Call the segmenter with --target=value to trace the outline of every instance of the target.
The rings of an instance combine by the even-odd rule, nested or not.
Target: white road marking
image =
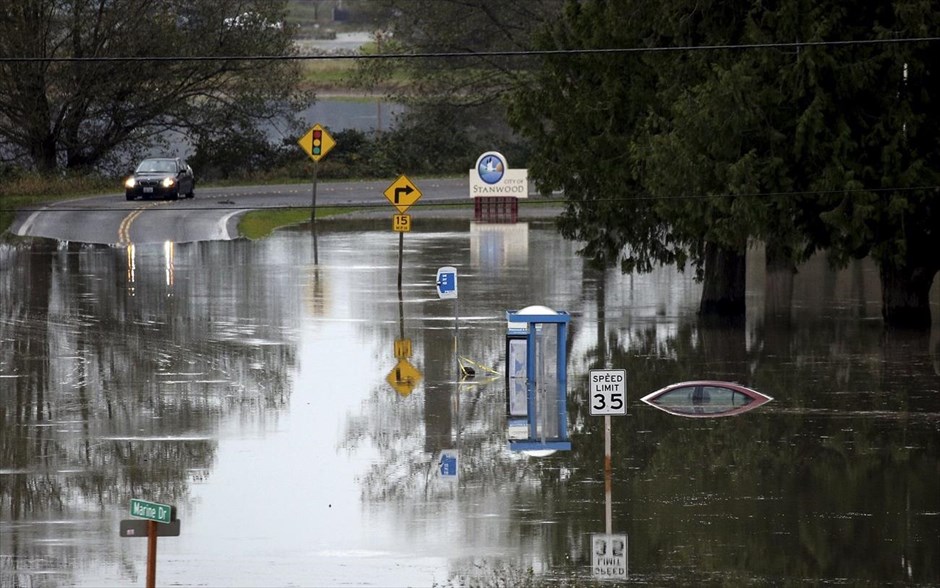
[[[41,213],[49,209],[48,205],[39,210],[32,212],[23,224],[19,228],[15,233],[19,236],[24,236],[28,235],[29,231],[37,216]]]
[[[217,234],[221,240],[231,240],[237,237],[237,235],[231,236],[227,229],[227,222],[233,217],[239,214],[248,212],[252,209],[241,209],[232,212],[222,217],[218,223],[217,228]]]

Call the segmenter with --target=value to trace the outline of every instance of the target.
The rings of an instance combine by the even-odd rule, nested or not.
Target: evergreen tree
[[[704,282],[702,312],[741,313],[744,309],[744,252],[752,240],[767,243],[769,263],[792,267],[818,249],[827,249],[836,263],[871,254],[881,264],[885,321],[892,325],[929,325],[928,291],[940,264],[935,198],[938,179],[937,121],[931,115],[937,95],[937,42],[872,42],[937,36],[938,17],[927,2],[912,0],[842,3],[787,0],[770,5],[752,0],[639,2],[589,1],[568,3],[563,16],[537,37],[541,49],[657,48],[646,51],[547,56],[542,69],[513,97],[512,121],[536,146],[530,169],[544,189],[564,189],[568,201],[561,229],[568,236],[585,242],[584,253],[599,264],[643,271],[662,263],[692,264]]]

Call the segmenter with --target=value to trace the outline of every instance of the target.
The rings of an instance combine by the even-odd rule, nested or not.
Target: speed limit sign
[[[590,416],[621,415],[626,415],[626,371],[622,369],[615,369],[611,370],[590,370]]]

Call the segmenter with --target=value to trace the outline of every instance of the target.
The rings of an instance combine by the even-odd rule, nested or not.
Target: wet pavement
[[[880,323],[877,270],[865,262],[836,273],[816,259],[793,279],[764,274],[759,252],[750,259],[748,319],[732,324],[702,321],[695,315],[700,289],[690,276],[666,267],[646,276],[589,270],[547,220],[491,225],[439,218],[420,220],[403,240],[401,291],[398,287],[399,241],[387,218],[319,222],[316,243],[307,229],[283,230],[266,240],[112,246],[40,241],[0,248],[0,586],[144,586],[147,541],[118,536],[132,498],[177,506],[181,534],[158,539],[157,585],[250,586],[612,585],[616,580],[658,585],[761,584],[940,585],[940,334],[885,333]],[[508,450],[505,313],[534,304],[569,312],[567,429],[573,449],[539,459]],[[643,403],[638,399],[671,383],[700,379],[735,381],[774,399],[752,411],[727,418],[684,419]],[[609,507],[605,496],[604,417],[590,416],[588,373],[601,367],[627,370],[627,416],[613,416]],[[458,268],[459,301],[437,299],[434,273],[444,265]],[[622,538],[624,547],[604,568],[595,550]],[[441,476],[441,451],[459,455],[457,476]],[[458,354],[477,374],[461,380],[454,354],[455,314]],[[936,287],[932,312],[940,318]]]

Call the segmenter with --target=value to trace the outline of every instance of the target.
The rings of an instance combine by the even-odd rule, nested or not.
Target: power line
[[[816,47],[834,47],[929,43],[940,41],[940,37],[915,37],[832,41],[814,41],[720,45],[694,45],[659,47],[600,48],[537,50],[508,50],[504,51],[456,52],[451,51],[377,54],[324,54],[268,55],[154,56],[99,56],[77,57],[59,56],[37,57],[0,57],[0,63],[71,63],[94,62],[163,62],[272,61],[345,60],[385,60],[430,59],[549,56],[604,55],[713,51],[722,50],[801,49]]]

